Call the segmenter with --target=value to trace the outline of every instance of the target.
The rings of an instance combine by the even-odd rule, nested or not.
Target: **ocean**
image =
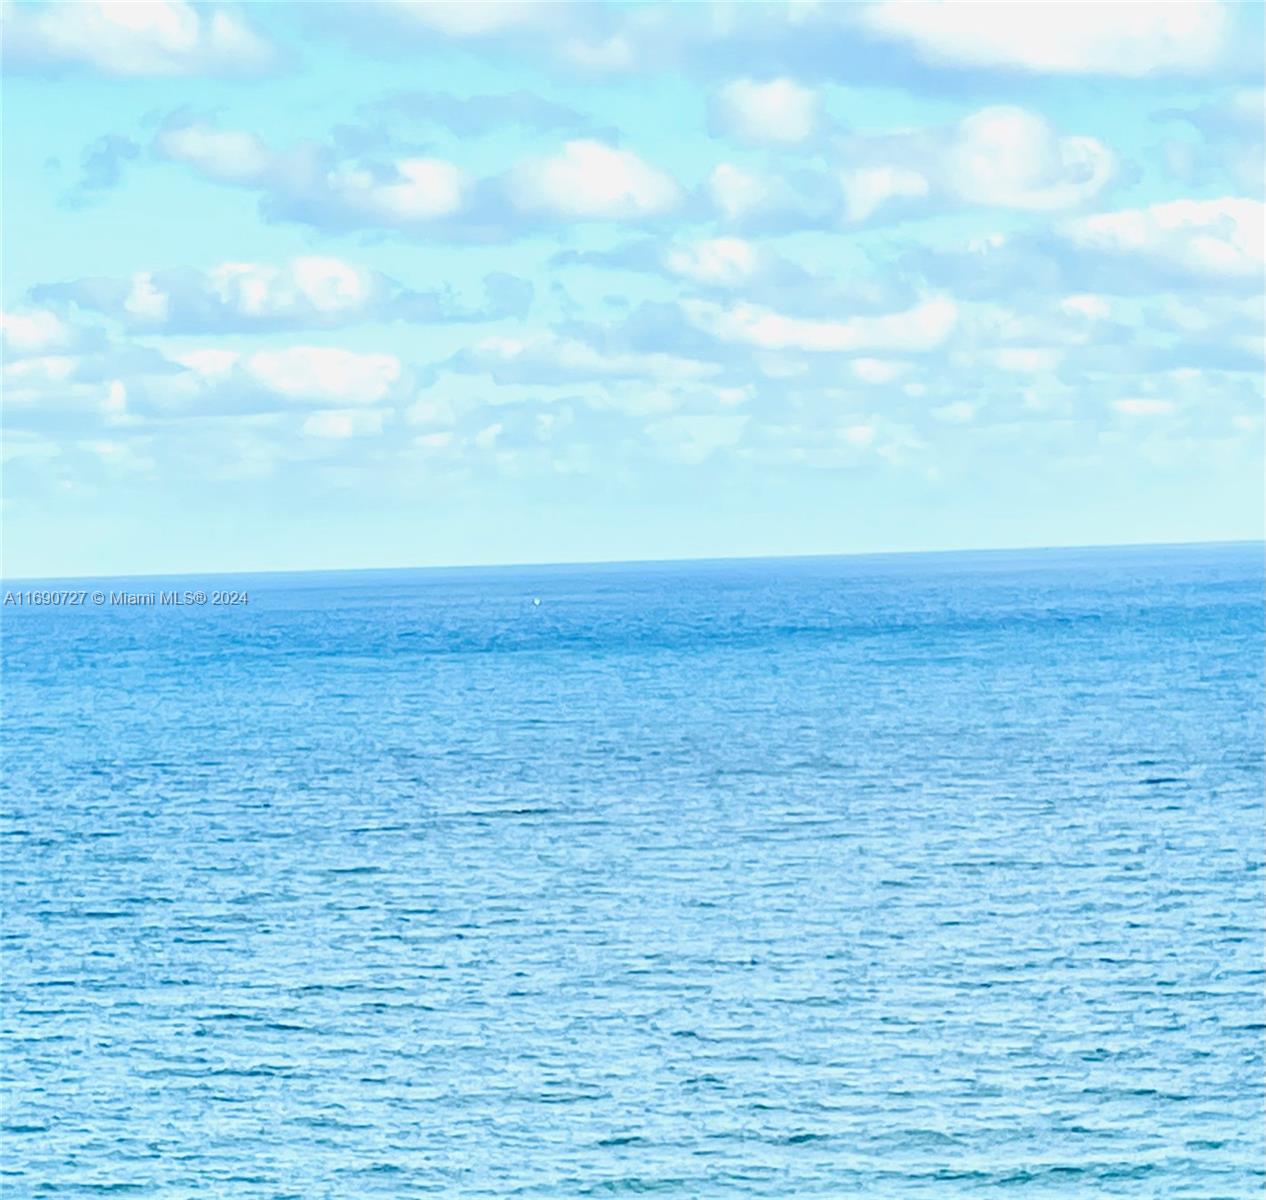
[[[1259,1198],[1266,1183],[1264,1072],[1263,546],[1259,544],[767,560],[5,584],[2,934],[3,1197],[150,1197],[900,1197],[1019,1196]],[[18,603],[39,588],[84,590],[82,603]],[[215,591],[246,592],[245,603],[211,604]]]

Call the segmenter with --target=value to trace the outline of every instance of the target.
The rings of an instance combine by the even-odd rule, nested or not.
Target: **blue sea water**
[[[479,570],[372,572],[103,584],[113,590],[245,588],[247,606],[4,608],[3,1115],[3,1197],[575,1197],[650,1193],[670,1197],[1260,1197],[1266,1180],[1263,1111],[1263,547],[1243,545]]]

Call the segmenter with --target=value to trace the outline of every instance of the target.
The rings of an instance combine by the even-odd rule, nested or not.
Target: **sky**
[[[3,574],[16,577],[710,557],[1260,538],[1263,532],[1263,8],[1256,4],[434,4],[10,3],[3,2]]]

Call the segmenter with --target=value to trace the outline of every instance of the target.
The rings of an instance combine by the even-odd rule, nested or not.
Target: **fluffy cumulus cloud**
[[[532,297],[532,285],[500,272],[484,278],[482,302],[464,305],[449,289],[412,290],[384,275],[333,256],[301,256],[284,263],[226,262],[207,269],[179,268],[138,272],[129,278],[91,278],[37,287],[31,295],[40,302],[67,304],[117,320],[133,330],[173,333],[239,332],[331,328],[372,321],[400,320],[431,323],[492,321],[524,314]]]
[[[323,410],[312,413],[306,417],[302,426],[302,432],[308,436],[327,439],[341,439],[376,435],[383,431],[384,413],[379,410],[344,409],[340,410]]]
[[[932,297],[906,311],[876,316],[859,316],[843,320],[797,318],[749,304],[726,307],[703,301],[688,301],[683,304],[684,314],[693,325],[721,341],[739,343],[767,350],[798,350],[813,353],[851,353],[863,351],[925,352],[943,344],[958,319],[955,303],[947,297]]]
[[[1087,75],[1130,80],[1157,73],[1181,76],[1205,76],[1222,65],[1253,21],[1240,7],[1214,0],[1153,5],[1126,3],[1079,7],[1075,22],[1051,5],[1018,2],[1001,11],[966,0],[931,0],[925,4],[886,0],[848,4],[801,3],[752,5],[627,6],[574,3],[460,4],[383,1],[357,5],[355,21],[326,5],[323,23],[333,34],[371,43],[378,52],[408,53],[454,46],[477,51],[510,71],[525,58],[586,79],[681,72],[704,78],[751,78],[765,83],[770,75],[869,84],[944,87],[947,76],[973,80],[980,74],[1013,82],[1044,75]]]
[[[1242,269],[1243,257],[1252,257],[1254,242],[1250,234],[1247,249],[1230,246],[1191,248],[1185,231],[1124,240],[1117,218],[1134,210],[1117,210],[1059,223],[1052,227],[1010,234],[1000,232],[974,237],[961,247],[911,246],[903,257],[902,270],[916,273],[933,286],[954,290],[968,299],[1007,301],[1017,296],[1042,297],[1094,294],[1106,297],[1148,297],[1170,291],[1208,309],[1227,294],[1261,296],[1261,273]],[[1234,235],[1236,226],[1227,220],[1211,239],[1219,243]],[[1126,220],[1146,228],[1145,209]],[[1201,201],[1174,201],[1184,207]],[[1210,270],[1211,262],[1222,268]]]
[[[366,311],[384,286],[381,278],[334,257],[301,257],[279,266],[246,262],[227,262],[206,270],[184,269],[139,272],[128,279],[87,279],[39,288],[35,294],[45,300],[70,301],[84,309],[105,314],[138,329],[202,332],[238,328],[280,328],[309,325],[336,325]]]
[[[351,435],[366,433],[409,394],[412,374],[397,356],[388,353],[354,351],[335,346],[287,345],[255,350],[234,350],[214,343],[165,353],[114,346],[89,354],[43,355],[6,363],[4,370],[6,417],[17,430],[95,429],[115,439],[183,426],[193,431],[208,421],[225,420],[258,428],[279,428],[278,422],[319,411],[377,413],[351,420]],[[314,421],[314,436],[334,438],[345,421],[341,417]]]
[[[599,250],[563,250],[551,256],[550,266],[562,269],[581,266],[609,272],[631,272],[658,277],[678,291],[739,295],[748,300],[799,313],[835,312],[842,309],[875,312],[891,311],[912,300],[918,290],[907,277],[858,271],[843,274],[824,265],[807,266],[786,253],[776,240],[723,234],[719,236],[681,237],[668,241],[659,236],[642,237]]]
[[[569,141],[559,153],[525,163],[510,173],[508,193],[515,206],[526,212],[582,219],[623,219],[655,216],[674,208],[680,196],[673,180],[631,151],[619,149],[588,138]]]
[[[6,358],[12,359],[46,354],[52,351],[65,348],[71,343],[72,333],[65,323],[51,310],[34,308],[0,313],[0,329]]]
[[[411,52],[457,46],[502,59],[522,61],[523,56],[589,77],[625,72],[653,61],[654,46],[665,37],[676,43],[675,28],[688,23],[651,10],[622,10],[615,7],[575,3],[570,0],[488,0],[476,4],[445,0],[367,0],[352,11],[323,11],[324,25],[338,37],[351,36],[381,52]]]
[[[378,228],[480,239],[502,239],[551,221],[638,220],[663,215],[678,206],[682,195],[674,180],[632,151],[589,138],[570,139],[556,152],[525,159],[500,174],[478,178],[449,160],[433,156],[348,156],[332,145],[309,143],[275,151],[253,132],[221,129],[207,122],[180,120],[161,131],[155,143],[160,156],[185,164],[207,179],[258,191],[265,216],[331,229]]]
[[[140,352],[115,346],[93,354],[45,354],[6,363],[4,374],[6,398],[21,423],[24,408],[41,423],[67,413],[89,414],[106,426],[143,431],[160,422],[225,415],[236,416],[292,410],[371,408],[396,401],[409,386],[409,373],[399,358],[387,353],[354,351],[335,346],[291,345],[242,352],[213,344],[166,353]]]
[[[166,129],[158,136],[157,147],[160,153],[171,159],[184,162],[208,178],[218,182],[250,184],[262,182],[274,164],[273,156],[263,141],[256,135],[246,131],[222,130],[203,123],[188,123]]]
[[[670,247],[664,254],[664,265],[671,274],[698,284],[735,288],[747,283],[762,269],[762,252],[749,241],[733,237],[718,237]]]
[[[771,233],[830,227],[839,224],[841,207],[840,188],[829,172],[813,167],[788,166],[780,170],[754,168],[724,160],[709,172],[703,188],[716,217],[728,227]]]
[[[465,205],[469,183],[466,174],[455,164],[435,157],[393,157],[379,163],[339,157],[329,149],[307,144],[287,151],[273,151],[260,137],[248,131],[223,130],[203,122],[180,123],[161,131],[155,146],[160,154],[171,160],[182,162],[212,181],[260,190],[268,212],[280,218],[347,227],[379,226],[402,229],[422,228],[458,214]]]
[[[1171,413],[1175,407],[1173,401],[1151,398],[1126,397],[1113,401],[1112,406],[1116,411],[1130,417],[1151,417]]]
[[[339,316],[364,309],[380,284],[374,276],[339,259],[326,257],[301,257],[282,267],[249,263],[225,263],[208,271],[205,282],[208,291],[228,309],[246,318],[305,317]],[[133,291],[124,303],[126,309],[140,282],[143,294],[153,290],[152,277],[133,282]]]
[[[333,347],[297,346],[275,351],[260,351],[228,364],[218,361],[212,367],[213,375],[237,367],[270,391],[293,400],[336,403],[370,404],[382,400],[401,376],[401,362],[393,355],[357,353]],[[198,370],[196,359],[191,365]]]
[[[1225,7],[1217,2],[1117,3],[1078,6],[1074,13],[1057,5],[1039,3],[981,4],[968,0],[939,0],[915,5],[901,0],[883,0],[866,6],[859,15],[862,26],[870,32],[911,45],[921,57],[936,63],[972,67],[999,67],[1039,73],[1141,76],[1157,72],[1200,72],[1214,65],[1223,48],[1228,24]]]
[[[1139,456],[1241,454],[1261,436],[1263,224],[1260,81],[1247,70],[1249,7],[1108,4],[1069,14],[1039,5],[909,4],[690,6],[386,3],[313,6],[299,22],[264,6],[156,3],[10,4],[4,31],[18,127],[41,131],[6,146],[11,230],[49,252],[17,255],[2,322],[7,454],[20,489],[106,479],[287,474],[299,493],[414,495],[436,481],[477,494],[490,481],[599,479],[647,496],[676,481],[718,497],[765,472],[840,471],[877,488],[944,488],[1005,462],[1027,477],[1130,480]]]
[[[1013,107],[996,107],[973,114],[958,126],[942,166],[946,184],[963,202],[1021,209],[1050,210],[1072,207],[1094,196],[1111,177],[1115,166],[1113,154],[1099,141],[1089,136],[1059,136],[1047,121],[1035,114]]]
[[[609,349],[582,339],[548,333],[519,338],[496,337],[483,339],[455,357],[452,365],[459,370],[486,374],[500,383],[557,384],[581,381],[635,379],[666,381],[698,379],[716,373],[717,365],[666,351],[639,352],[626,349]]]
[[[366,8],[376,8],[386,15],[397,20],[400,28],[413,27],[417,30],[461,40],[476,40],[535,28],[552,23],[551,5],[533,2],[524,3],[517,0],[490,0],[475,4],[454,3],[450,0],[373,0]]]
[[[1263,248],[1266,208],[1261,201],[1244,198],[1225,197],[1211,200],[1171,200],[1139,208],[1094,214],[1067,222],[1060,232],[1077,248],[1116,258],[1145,262],[1175,270],[1189,276],[1260,283],[1265,265]]]
[[[738,221],[771,206],[771,199],[776,195],[775,186],[765,177],[730,163],[721,163],[711,171],[708,181],[708,187],[714,207],[722,217],[731,221]]]
[[[1094,198],[1112,178],[1117,164],[1112,151],[1095,137],[1061,134],[1042,115],[1014,106],[995,106],[972,113],[947,131],[912,132],[847,139],[842,153],[849,162],[840,172],[846,220],[857,224],[878,215],[928,211],[932,205],[972,206],[1033,211],[1053,211],[1075,207]]]
[[[75,3],[26,3],[6,0],[3,12],[4,56],[15,66],[31,68],[83,67],[114,76],[171,76],[205,74],[251,74],[267,69],[274,57],[269,46],[239,14],[222,7],[197,7],[179,0],[81,0]]]
[[[723,131],[740,139],[756,143],[791,144],[805,141],[814,133],[818,104],[815,92],[786,77],[765,81],[742,79],[731,82],[721,89],[715,107],[716,121]]]
[[[855,377],[867,383],[883,385],[890,383],[899,378],[908,370],[907,365],[900,362],[875,358],[856,358],[849,365]]]
[[[931,186],[927,173],[913,168],[887,164],[876,164],[844,168],[839,175],[844,199],[844,216],[851,222],[864,222],[881,209],[889,208],[893,202],[923,200],[930,194]]]
[[[462,207],[466,183],[463,172],[450,162],[432,158],[402,158],[394,161],[386,173],[377,173],[363,166],[342,165],[326,175],[325,182],[332,201],[349,212],[390,225],[410,225],[452,215]]]
[[[743,162],[723,161],[712,167],[701,188],[717,219],[736,230],[773,233],[897,221],[971,209],[1006,209],[1024,212],[1052,212],[1082,207],[1101,194],[1118,174],[1118,157],[1104,141],[1089,135],[1065,133],[1042,114],[1016,105],[996,105],[969,113],[954,124],[835,134],[815,144],[814,159],[788,163],[778,170]]]
[[[335,230],[376,228],[428,235],[500,240],[531,233],[543,225],[595,221],[634,222],[673,216],[698,219],[700,201],[729,229],[777,233],[923,216],[970,207],[1039,212],[1075,209],[1096,198],[1117,175],[1117,156],[1104,142],[1090,135],[1063,133],[1041,114],[1016,106],[998,105],[972,112],[950,127],[837,135],[817,159],[775,168],[724,160],[711,164],[691,200],[675,179],[633,150],[592,138],[574,138],[553,152],[529,157],[499,173],[477,174],[442,156],[350,153],[335,145],[307,142],[277,151],[252,132],[180,117],[161,129],[154,146],[160,156],[186,165],[208,180],[257,191],[265,216]],[[752,104],[751,113],[775,114],[785,145],[810,124],[785,123],[789,102]],[[747,137],[776,145],[773,127],[748,124]],[[785,79],[750,87],[761,97],[772,86],[781,97]]]

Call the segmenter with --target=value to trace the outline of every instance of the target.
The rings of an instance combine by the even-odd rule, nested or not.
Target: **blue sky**
[[[1262,9],[1259,5],[779,4],[4,4],[4,573],[17,576],[588,560],[1252,538],[1262,536]]]

